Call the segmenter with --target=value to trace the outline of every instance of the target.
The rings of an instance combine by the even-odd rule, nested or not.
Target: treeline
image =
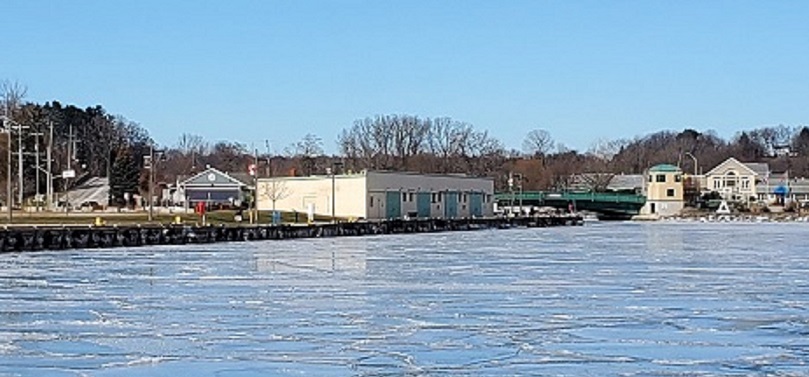
[[[741,132],[727,141],[710,131],[704,132],[692,129],[658,132],[632,139],[598,140],[585,151],[577,151],[555,142],[547,130],[537,129],[527,133],[520,150],[508,148],[494,136],[467,123],[446,117],[426,118],[410,115],[380,115],[357,120],[337,134],[337,155],[325,155],[321,137],[311,134],[279,151],[277,144],[271,151],[270,140],[257,140],[249,145],[234,141],[209,142],[197,135],[183,133],[174,145],[158,146],[144,127],[121,116],[109,114],[102,106],[80,108],[55,101],[39,104],[25,101],[25,88],[15,83],[4,82],[0,88],[4,117],[10,121],[14,167],[11,179],[17,183],[17,152],[21,145],[23,152],[24,197],[32,197],[35,193],[36,149],[40,151],[40,173],[45,167],[45,153],[53,130],[51,171],[57,176],[56,189],[61,190],[87,176],[110,177],[112,202],[121,202],[125,193],[146,192],[148,179],[143,157],[156,149],[157,182],[170,183],[211,166],[230,173],[246,173],[248,165],[257,163],[260,176],[324,174],[339,161],[343,172],[370,169],[452,174],[460,173],[494,178],[498,190],[506,189],[509,174],[519,174],[524,190],[563,189],[569,185],[571,175],[588,172],[611,174],[637,174],[657,163],[679,164],[686,172],[705,172],[730,156],[746,162],[768,162],[773,171],[790,171],[790,176],[809,176],[809,128],[783,126],[767,127]],[[70,169],[77,171],[78,179],[60,180],[57,173]],[[0,145],[4,151],[8,144],[8,132],[0,134]],[[0,153],[0,162],[6,167],[7,153]],[[0,169],[0,179],[6,180],[7,169]],[[40,183],[39,194],[45,193],[45,183]]]
[[[727,141],[714,133],[687,129],[679,132],[663,131],[631,139],[597,140],[585,151],[576,151],[554,141],[548,130],[536,129],[527,134],[520,150],[506,148],[503,143],[485,131],[477,130],[471,124],[447,118],[422,118],[410,115],[381,115],[358,120],[340,132],[337,138],[338,154],[330,156],[323,154],[323,142],[318,136],[310,134],[278,153],[270,153],[268,149],[251,152],[246,144],[220,142],[211,144],[194,135],[183,135],[175,146],[168,149],[167,171],[171,177],[189,172],[209,164],[230,172],[243,172],[258,157],[259,175],[297,175],[324,174],[338,161],[344,171],[359,171],[363,169],[390,170],[451,174],[459,173],[494,178],[498,189],[506,189],[509,175],[519,175],[524,190],[563,189],[571,185],[571,176],[579,173],[639,174],[652,165],[663,163],[680,165],[686,173],[704,173],[729,157],[734,157],[744,162],[768,162],[773,172],[790,171],[790,176],[809,177],[809,128],[780,126],[762,128],[741,132]],[[600,189],[601,182],[593,182],[593,189]]]

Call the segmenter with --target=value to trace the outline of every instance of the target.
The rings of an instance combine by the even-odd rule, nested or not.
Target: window
[[[719,189],[721,187],[720,182],[720,180],[716,179],[713,180],[714,184],[714,189]]]
[[[370,198],[369,205],[369,207],[373,208],[374,206],[374,199],[372,195]]]
[[[431,201],[432,203],[436,203],[437,199],[437,197],[436,193],[432,193],[431,196]]]
[[[653,175],[650,174],[648,177],[648,182],[653,182]]]
[[[442,196],[443,196],[441,192],[439,192],[438,195],[438,201],[439,203],[442,202]]]
[[[674,197],[675,195],[675,189],[671,188],[668,188],[666,192],[667,197]]]
[[[665,183],[666,181],[666,175],[664,174],[657,174],[656,177],[656,182],[661,183]]]
[[[403,191],[402,196],[402,200],[403,202],[407,202],[407,193],[404,193]]]
[[[678,174],[676,175],[675,176],[675,182],[682,182],[682,175]]]
[[[413,193],[409,193],[409,201],[412,202],[413,202],[414,198],[413,197]]]

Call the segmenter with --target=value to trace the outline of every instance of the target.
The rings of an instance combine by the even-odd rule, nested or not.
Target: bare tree
[[[592,143],[588,151],[589,154],[598,159],[609,163],[629,142],[625,139],[609,140],[610,139],[601,138]]]
[[[312,175],[315,171],[317,158],[324,154],[322,140],[317,136],[313,134],[307,134],[299,141],[290,146],[287,150],[287,153],[297,158],[301,161],[301,166],[304,175]]]
[[[207,148],[207,144],[201,136],[194,134],[187,133],[183,133],[178,139],[176,147],[180,152],[187,155],[195,153],[199,154],[203,154]]]
[[[589,191],[598,192],[602,192],[607,191],[608,186],[612,180],[615,174],[611,173],[601,173],[597,172],[595,173],[587,173],[579,175],[586,187]]]
[[[523,150],[526,155],[543,156],[552,150],[554,146],[554,142],[549,132],[543,129],[535,129],[528,133],[523,142]]]
[[[25,98],[28,88],[16,81],[3,80],[5,81],[0,82],[0,100],[2,100],[4,111],[4,115],[8,117],[13,117],[13,113],[21,107],[23,98]]]
[[[260,194],[265,197],[272,202],[272,211],[275,212],[276,210],[276,203],[278,200],[282,200],[288,197],[291,193],[291,191],[284,180],[276,178],[269,180],[263,187]]]

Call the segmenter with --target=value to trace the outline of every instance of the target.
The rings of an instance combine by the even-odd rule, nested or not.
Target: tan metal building
[[[434,175],[396,172],[364,171],[356,174],[326,175],[303,177],[282,177],[259,179],[257,186],[258,210],[270,210],[291,211],[343,218],[368,219],[415,218],[439,217],[454,218],[492,216],[494,185],[491,179],[470,177],[463,175]]]

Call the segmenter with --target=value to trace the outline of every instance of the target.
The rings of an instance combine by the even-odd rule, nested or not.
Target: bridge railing
[[[550,192],[532,191],[520,194],[504,193],[499,193],[495,195],[495,200],[500,203],[511,203],[512,199],[515,205],[520,201],[532,203],[543,203],[547,201],[589,201],[600,202],[638,204],[642,205],[646,202],[646,198],[641,195],[619,193],[597,192]]]

